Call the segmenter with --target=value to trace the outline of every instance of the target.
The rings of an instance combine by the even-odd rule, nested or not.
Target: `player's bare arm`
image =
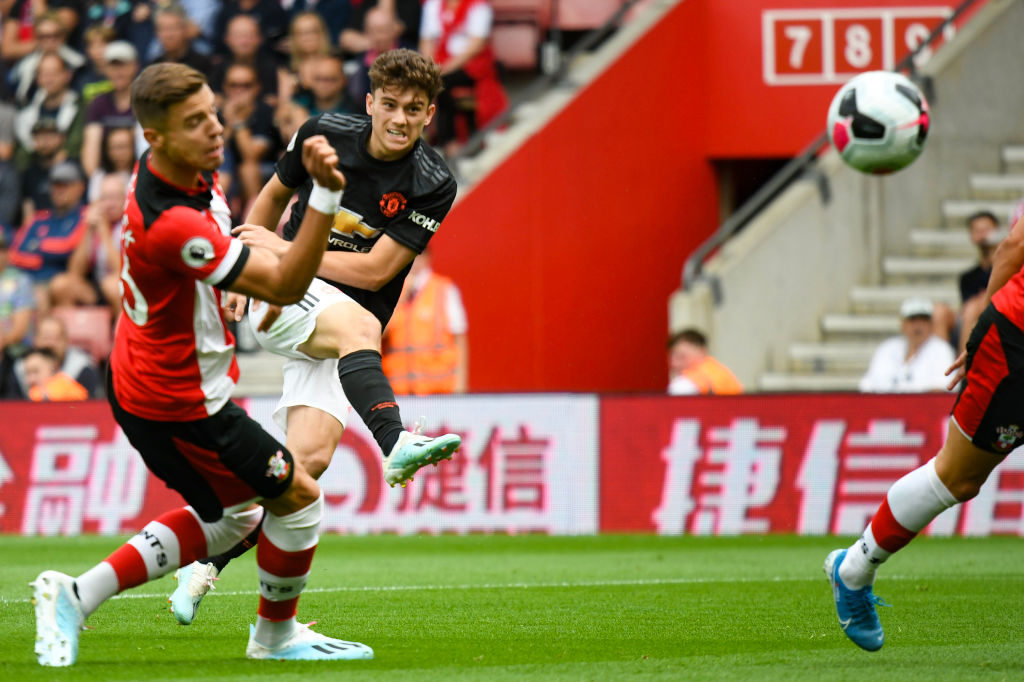
[[[359,253],[344,251],[331,251],[324,254],[317,275],[321,278],[371,291],[377,291],[391,280],[416,257],[416,252],[391,238],[386,234],[382,234],[368,253]]]
[[[319,209],[311,203],[291,247],[280,257],[267,249],[251,248],[249,260],[230,290],[275,304],[286,305],[300,300],[311,282],[327,244],[327,240],[334,218],[335,211],[329,208]],[[336,168],[337,154],[323,136],[314,136],[304,142],[302,151],[303,165],[318,185],[336,193],[345,187],[345,178]]]

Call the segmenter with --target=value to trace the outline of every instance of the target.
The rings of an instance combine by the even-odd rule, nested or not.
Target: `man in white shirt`
[[[909,298],[901,303],[902,334],[883,341],[876,349],[867,372],[861,379],[859,387],[862,392],[891,392],[908,393],[946,390],[948,379],[944,373],[954,360],[953,350],[949,343],[934,334],[932,301],[922,298]]]

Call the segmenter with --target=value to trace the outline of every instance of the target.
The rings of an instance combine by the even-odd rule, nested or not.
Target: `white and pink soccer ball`
[[[902,74],[886,71],[870,71],[859,74],[841,87],[833,98],[828,111],[827,128],[830,141],[845,162],[854,169],[868,174],[886,174],[902,169],[914,161],[923,149],[930,126],[930,117],[928,103],[918,87]]]

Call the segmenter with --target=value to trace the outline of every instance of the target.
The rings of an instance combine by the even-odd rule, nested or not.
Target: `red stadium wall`
[[[684,259],[719,225],[719,199],[711,159],[792,157],[822,131],[827,103],[846,76],[846,56],[875,69],[905,54],[898,41],[936,24],[955,5],[916,0],[862,2],[835,0],[828,2],[753,0],[742,2],[683,1],[544,128],[473,189],[451,212],[435,244],[436,268],[461,284],[470,321],[470,388],[474,391],[616,391],[663,390],[667,379],[663,345],[667,332],[667,298],[678,286]],[[851,27],[877,51],[847,51],[844,39]],[[805,43],[794,52],[794,36]]]

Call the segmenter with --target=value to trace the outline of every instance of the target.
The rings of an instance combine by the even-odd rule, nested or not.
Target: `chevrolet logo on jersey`
[[[345,238],[352,239],[357,236],[367,240],[374,240],[380,235],[380,230],[375,228],[371,227],[362,221],[363,216],[352,212],[342,207],[336,215],[332,228],[332,232]],[[336,243],[333,233],[331,243]]]

